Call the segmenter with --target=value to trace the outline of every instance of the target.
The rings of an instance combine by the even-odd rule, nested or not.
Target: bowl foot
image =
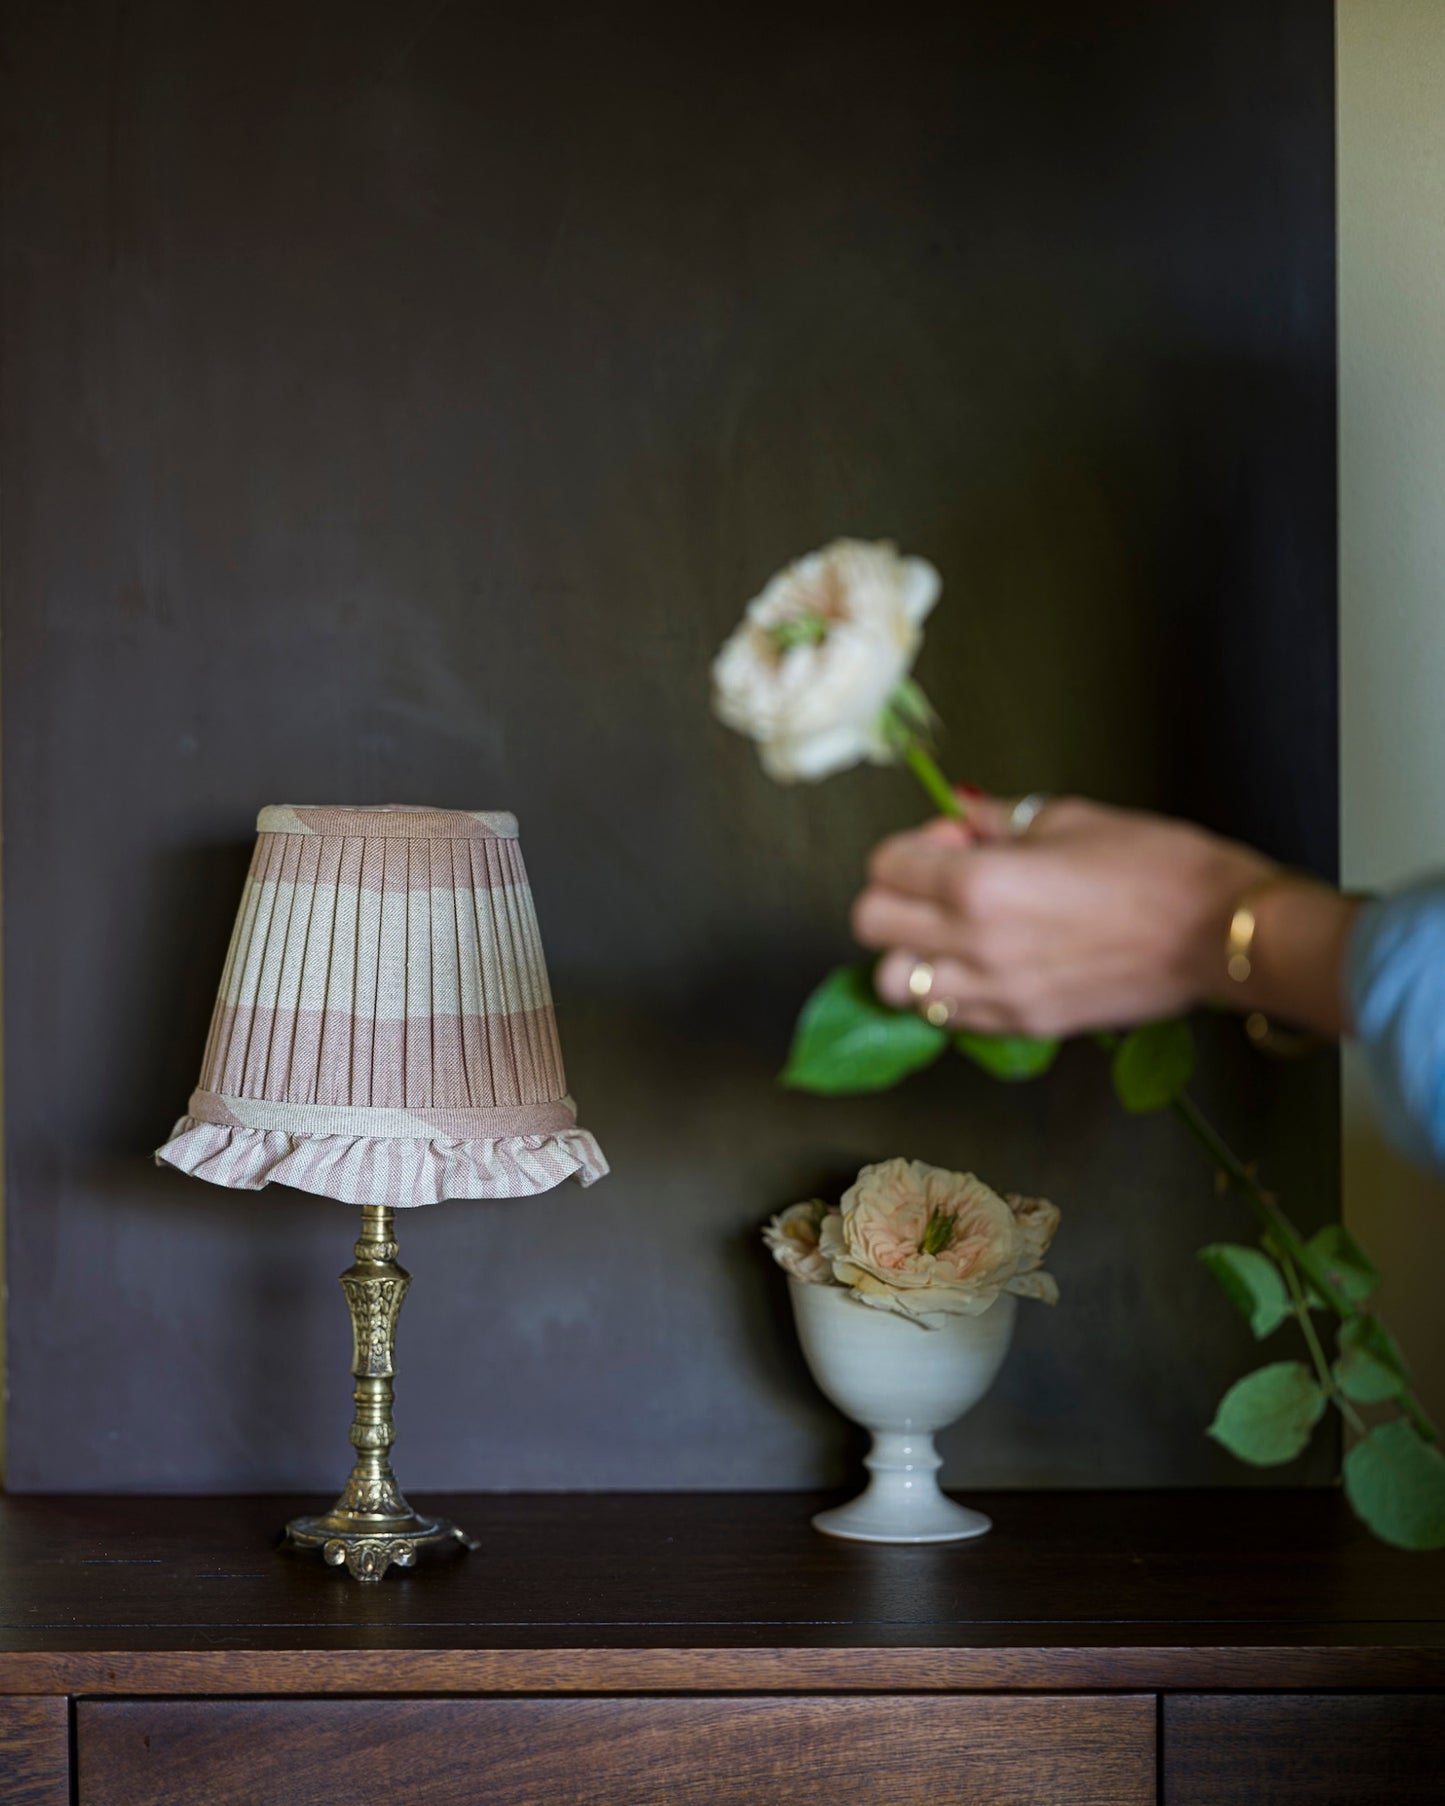
[[[878,1543],[923,1544],[961,1541],[979,1537],[990,1530],[993,1522],[984,1513],[956,1504],[940,1493],[899,1505],[870,1496],[871,1488],[847,1504],[821,1512],[812,1518],[814,1528],[827,1535],[850,1540]]]

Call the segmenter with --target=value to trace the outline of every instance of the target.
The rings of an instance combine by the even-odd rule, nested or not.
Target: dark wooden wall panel
[[[1024,1309],[1011,1366],[950,1446],[956,1483],[1248,1481],[1200,1432],[1251,1345],[1192,1258],[1197,1245],[1245,1229],[1167,1124],[1120,1121],[1087,1049],[1038,1089],[1003,1092],[950,1068],[880,1101],[828,1104],[773,1089],[794,1008],[817,974],[846,951],[845,907],[872,838],[921,809],[905,780],[877,771],[785,793],[706,715],[707,663],[747,597],[781,561],[841,531],[890,537],[937,560],[948,584],[919,673],[952,726],[953,771],[999,788],[1072,787],[1187,810],[1327,872],[1335,858],[1332,12],[1325,0],[1071,0],[1069,5],[496,7],[30,0],[8,11],[0,533],[3,543],[11,1483],[21,1489],[326,1487],[344,1470],[348,1333],[334,1274],[349,1259],[349,1212],[293,1193],[231,1197],[147,1164],[191,1087],[258,806],[271,800],[406,801],[516,809],[547,939],[572,1083],[616,1170],[602,1188],[408,1218],[402,1252],[418,1279],[401,1325],[400,1468],[410,1487],[793,1486],[838,1480],[858,1445],[811,1390],[754,1231],[765,1212],[895,1151],[964,1167],[1062,1203],[1059,1310]],[[1336,1203],[1333,1068],[1267,1069],[1221,1029],[1207,1058],[1210,1104],[1309,1220]]]

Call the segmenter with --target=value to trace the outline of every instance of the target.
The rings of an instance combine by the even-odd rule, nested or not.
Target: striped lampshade
[[[225,1187],[253,1190],[274,1182],[355,1204],[413,1206],[454,1198],[509,1198],[542,1192],[570,1177],[589,1185],[609,1170],[593,1136],[579,1128],[567,1090],[543,952],[513,815],[419,808],[280,806],[261,810],[256,848],[227,955],[197,1090],[156,1160]]]

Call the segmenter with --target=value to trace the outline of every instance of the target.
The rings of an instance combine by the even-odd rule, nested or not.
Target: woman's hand
[[[1329,1033],[1341,1028],[1340,965],[1353,906],[1323,886],[1286,883],[1263,893],[1258,914],[1253,982],[1238,986],[1226,977],[1223,947],[1240,896],[1277,869],[1265,856],[1185,822],[1066,798],[1049,802],[1023,837],[1009,838],[1007,804],[970,798],[968,824],[946,820],[882,841],[871,858],[868,883],[853,905],[853,931],[862,945],[885,952],[876,976],[879,995],[894,1006],[910,1006],[909,976],[921,958],[934,968],[929,998],[950,1005],[949,1026],[1051,1037],[1127,1025],[1179,1013],[1206,999],[1268,1010]]]

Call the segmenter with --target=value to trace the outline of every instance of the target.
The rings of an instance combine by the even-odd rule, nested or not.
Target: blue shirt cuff
[[[1345,983],[1356,1036],[1361,1044],[1381,1121],[1390,1140],[1406,1155],[1427,1166],[1445,1171],[1445,877],[1435,877],[1365,906],[1355,921],[1347,951]]]

